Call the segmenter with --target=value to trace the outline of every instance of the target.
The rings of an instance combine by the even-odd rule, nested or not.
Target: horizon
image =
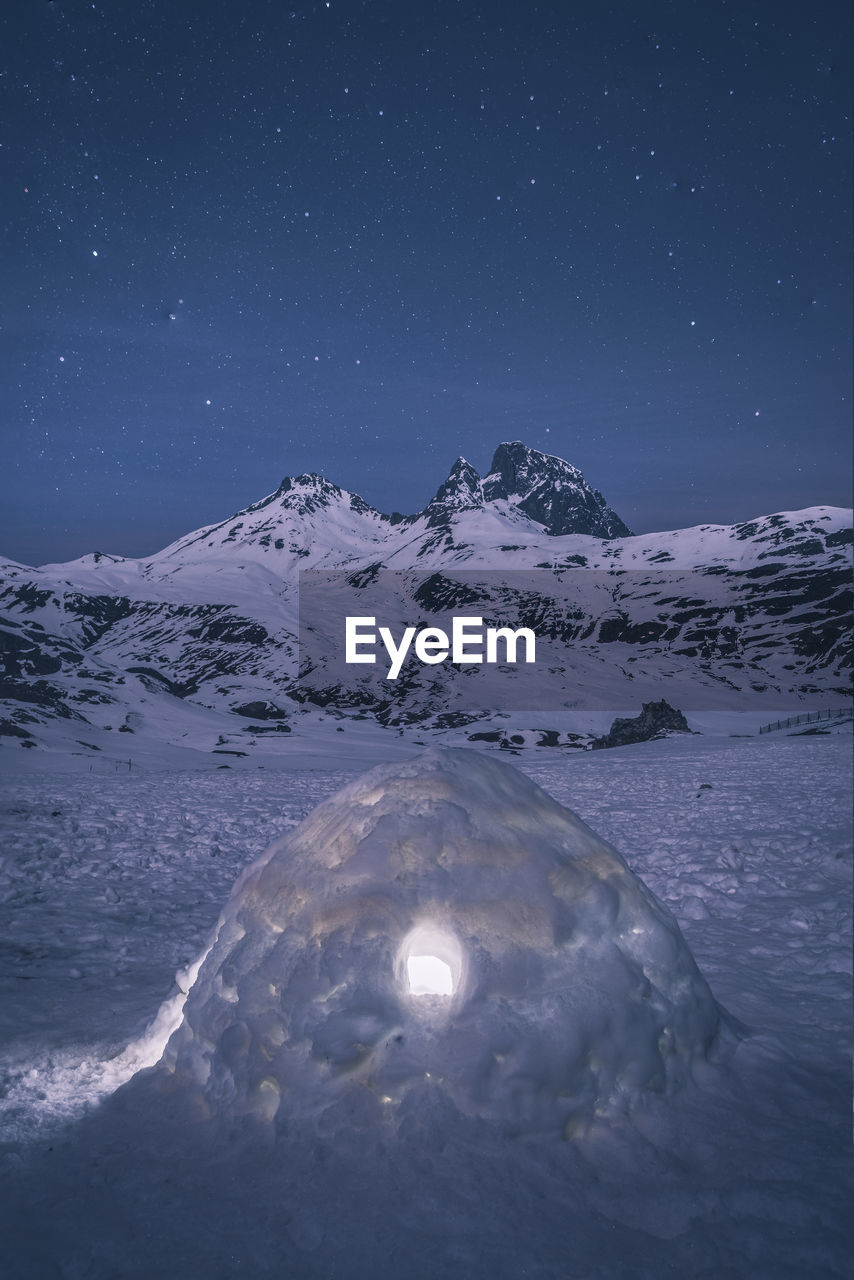
[[[90,547],[64,560],[43,560],[38,563],[17,560],[0,549],[0,559],[17,563],[26,568],[39,568],[65,564],[93,555],[135,560],[143,560],[153,557],[170,545],[201,529],[229,521],[259,503],[273,497],[286,480],[312,479],[331,483],[342,492],[362,500],[378,514],[388,519],[396,514],[410,520],[420,516],[453,470],[457,462],[462,461],[473,467],[482,481],[493,472],[478,467],[463,455],[459,453],[449,465],[442,479],[438,480],[423,503],[415,511],[402,511],[399,506],[380,507],[369,501],[365,496],[336,477],[317,471],[285,474],[275,487],[264,494],[251,499],[241,506],[230,510],[200,524],[181,529],[172,537],[150,550],[138,553],[125,553],[110,547]],[[704,519],[684,525],[643,529],[634,528],[627,520],[632,532],[627,537],[642,537],[648,534],[674,532],[706,525],[724,527],[745,523],[783,512],[794,513],[824,507],[835,510],[852,511],[852,506],[832,503],[812,503],[805,507],[780,508],[776,511],[756,511],[734,520]],[[528,445],[520,440],[499,441],[492,451],[492,458],[499,447],[511,444],[522,444],[527,450],[574,466],[571,460]],[[622,513],[614,508],[606,492],[599,490],[608,505],[622,518]],[[582,471],[583,480],[594,489],[598,489]]]
[[[510,436],[573,463],[633,530],[644,532],[852,502],[851,489],[851,17],[825,7],[630,5],[590,13],[545,0],[533,10],[499,0],[485,14],[466,0],[438,0],[423,13],[380,0],[369,6],[187,0],[180,19],[160,0],[140,8],[11,5],[0,18],[9,49],[9,109],[0,136],[8,265],[0,309],[5,358],[0,367],[0,551],[25,564],[62,563],[98,548],[139,557],[254,501],[284,474],[323,473],[379,509],[422,510],[452,456],[464,455],[481,471],[497,438]]]

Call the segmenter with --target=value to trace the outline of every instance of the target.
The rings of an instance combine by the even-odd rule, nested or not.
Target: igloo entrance
[[[411,996],[452,997],[458,989],[462,973],[462,952],[459,942],[451,933],[432,923],[426,923],[418,926],[408,934],[401,949],[401,956],[405,973],[405,988]]]

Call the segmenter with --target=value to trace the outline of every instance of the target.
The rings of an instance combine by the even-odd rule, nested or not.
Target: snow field
[[[0,1114],[11,1129],[79,1112],[118,1083],[102,1066],[142,1033],[174,985],[175,973],[197,959],[239,872],[277,835],[297,824],[325,792],[342,783],[341,775],[297,772],[273,779],[256,774],[191,773],[189,774],[33,775],[0,783],[0,1063]]]
[[[275,1144],[225,1130],[213,1142],[166,1099],[110,1105],[78,1114],[109,1083],[96,1071],[140,1032],[172,989],[173,974],[197,955],[241,870],[342,782],[342,774],[258,773],[143,775],[114,780],[48,775],[0,782],[2,884],[0,1233],[10,1280],[181,1276],[189,1280],[271,1276],[384,1280],[393,1276],[561,1280],[721,1280],[829,1280],[847,1276],[850,1258],[850,737],[706,740],[695,737],[533,763],[526,771],[623,854],[632,870],[671,908],[714,996],[750,1030],[729,1060],[695,1066],[696,1087],[634,1107],[568,1142],[531,1135],[509,1139],[487,1121],[442,1110],[441,1094],[413,1091],[392,1125],[382,1101],[363,1090],[325,1132],[297,1115]]]
[[[557,800],[572,805],[599,834],[625,853],[631,866],[675,915],[701,969],[724,1007],[749,1023],[758,1015],[764,1028],[777,1028],[785,1037],[799,1037],[805,1020],[849,1041],[852,851],[850,737],[844,734],[818,738],[783,737],[762,741],[670,740],[609,752],[607,790],[591,755],[572,757],[572,769],[538,769],[536,778]]]

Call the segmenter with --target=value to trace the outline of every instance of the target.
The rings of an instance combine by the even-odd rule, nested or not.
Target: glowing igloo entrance
[[[429,995],[444,996],[452,996],[454,988],[451,967],[434,955],[419,955],[413,954],[407,958],[407,973],[410,994],[417,996]]]
[[[249,1115],[282,1129],[315,1113],[340,1116],[343,1097],[381,1099],[386,1116],[415,1088],[440,1089],[457,1108],[521,1127],[569,1131],[647,1091],[666,1092],[688,1076],[692,1060],[708,1053],[722,1025],[718,1008],[672,917],[611,847],[515,768],[471,750],[431,750],[408,762],[372,770],[322,804],[243,875],[223,913],[216,937],[187,996],[183,1020],[163,1055],[170,1091],[188,1089],[206,1114]]]
[[[405,938],[401,951],[401,957],[404,963],[406,982],[410,996],[452,997],[458,990],[462,973],[462,951],[458,940],[441,926],[431,923],[425,923],[418,926]]]

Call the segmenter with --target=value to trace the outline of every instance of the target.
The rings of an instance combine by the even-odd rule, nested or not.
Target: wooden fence
[[[759,729],[759,734],[763,734],[797,725],[817,723],[824,720],[829,720],[841,716],[849,716],[853,715],[852,706],[835,709],[805,713],[767,724]]]

